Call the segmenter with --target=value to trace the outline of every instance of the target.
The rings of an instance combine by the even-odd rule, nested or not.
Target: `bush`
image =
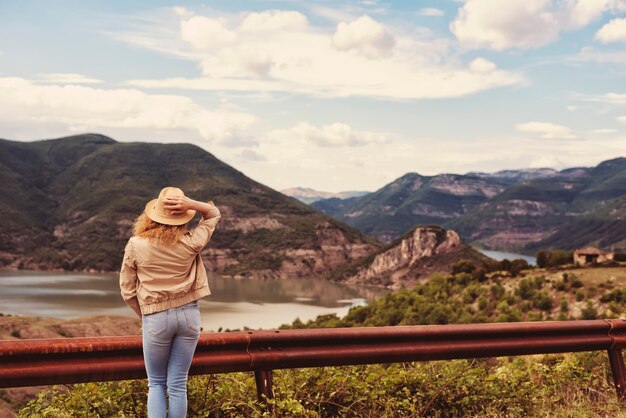
[[[519,275],[523,270],[527,270],[531,267],[525,259],[514,259],[511,264],[510,272],[514,277]]]
[[[518,296],[525,300],[530,300],[534,295],[537,291],[537,286],[536,281],[532,278],[523,278],[519,283],[516,292]]]
[[[557,267],[562,265],[571,264],[573,261],[573,253],[560,250],[541,250],[536,254],[537,266],[542,268]]]
[[[590,320],[597,319],[597,315],[598,315],[597,311],[593,306],[591,301],[587,301],[586,307],[581,311],[581,319],[588,320]]]
[[[463,260],[459,261],[452,266],[452,274],[463,273],[471,273],[475,271],[476,267],[474,263],[470,260]]]
[[[538,292],[533,296],[532,302],[534,307],[539,309],[543,311],[550,311],[553,305],[553,301],[546,291]]]
[[[626,288],[622,288],[624,289],[615,289],[611,290],[608,294],[605,294],[601,296],[600,301],[604,303],[613,302],[621,303],[626,301]]]

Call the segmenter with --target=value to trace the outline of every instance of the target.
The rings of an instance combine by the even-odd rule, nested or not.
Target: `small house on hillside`
[[[574,264],[580,265],[584,265],[592,263],[600,263],[613,260],[614,258],[614,252],[605,252],[594,247],[586,247],[575,251],[573,256],[574,260]]]

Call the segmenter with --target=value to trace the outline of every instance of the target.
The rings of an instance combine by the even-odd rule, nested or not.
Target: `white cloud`
[[[622,123],[625,123],[626,125],[626,116],[619,116],[621,117],[617,117],[617,120]]]
[[[354,14],[351,10],[350,12],[342,8],[330,7],[321,6],[321,5],[315,2],[307,2],[302,4],[308,9],[309,13],[334,23],[338,23],[343,21],[347,21],[355,19],[359,14]]]
[[[591,131],[591,133],[598,134],[603,134],[601,135],[607,134],[611,134],[619,132],[617,129],[603,128],[605,129],[596,129]]]
[[[186,20],[182,20],[180,24],[180,30],[181,38],[195,47],[199,49],[207,49],[215,46],[233,44],[237,39],[236,33],[226,28],[224,19],[213,19],[202,16],[194,16]]]
[[[626,105],[626,93],[616,93],[610,92],[612,93],[604,93],[606,94],[588,96],[585,100],[593,102],[597,102],[614,105]]]
[[[161,50],[167,44],[173,55],[197,62],[203,75],[196,79],[174,78],[159,80],[131,80],[130,85],[145,88],[169,88],[300,93],[323,97],[337,97],[360,96],[390,99],[413,99],[458,97],[489,89],[522,83],[525,79],[521,75],[499,69],[494,63],[481,59],[469,64],[451,50],[449,40],[434,38],[430,33],[422,31],[395,31],[366,16],[338,24],[335,33],[326,27],[314,27],[290,12],[270,11],[238,16],[224,17],[223,27],[234,28],[237,41],[230,45],[215,45],[188,51],[190,43],[186,42],[177,47],[157,39],[163,28],[143,31],[137,34],[127,34],[117,39],[141,39],[140,46]],[[251,32],[251,28],[269,29]],[[301,22],[290,26],[287,21]]]
[[[241,24],[240,29],[245,32],[249,32],[291,30],[300,30],[305,29],[308,25],[308,19],[302,13],[295,11],[271,10],[262,12],[248,14]]]
[[[605,24],[595,35],[595,39],[603,43],[617,42],[619,41],[626,42],[626,18],[619,19],[614,19]]]
[[[242,162],[259,161],[268,161],[266,160],[268,159],[261,155],[257,152],[251,149],[243,149],[236,157],[237,160]]]
[[[533,157],[530,161],[528,165],[529,168],[546,168],[561,167],[563,166],[563,162],[558,155],[545,155],[541,154]]]
[[[384,26],[367,15],[364,15],[349,23],[343,22],[338,24],[335,34],[333,35],[332,42],[333,47],[340,51],[351,51],[359,53],[367,57],[374,58],[378,58],[390,54],[396,42],[392,35],[388,32]]]
[[[496,50],[503,50],[513,48],[524,49],[540,47],[556,40],[561,31],[579,29],[601,18],[604,13],[619,10],[623,4],[621,0],[501,0],[496,8],[493,0],[466,0],[464,4],[460,9],[454,21],[450,25],[450,29],[461,42],[473,47],[486,47]]]
[[[174,6],[173,9],[174,13],[180,16],[191,16],[194,14],[184,7],[180,6]]]
[[[541,139],[564,139],[568,140],[573,139],[579,139],[579,137],[569,128],[565,126],[551,123],[533,121],[519,124],[514,127],[520,131],[529,133],[538,134]]]
[[[320,147],[348,147],[363,146],[373,144],[381,144],[390,142],[390,134],[386,133],[359,131],[346,124],[340,123],[334,123],[318,127],[304,122],[287,129],[280,129],[269,132],[266,136],[268,141],[275,142],[281,142],[288,146],[292,146],[298,143],[306,143],[313,144]]]
[[[621,2],[617,0],[569,0],[564,3],[564,13],[563,26],[569,29],[576,29],[581,28],[598,19],[607,11],[617,8]]]
[[[496,70],[497,69],[496,65],[492,62],[483,58],[476,58],[470,63],[469,67],[470,71],[474,72],[483,73],[488,73]]]
[[[580,52],[571,60],[581,62],[593,62],[605,64],[616,64],[620,66],[626,66],[626,51],[608,51],[598,50],[592,47],[585,47],[580,50]]]
[[[238,47],[222,49],[211,54],[201,60],[200,65],[203,75],[210,78],[236,78],[243,77],[262,78],[268,76],[274,64],[272,57],[268,51],[261,46],[255,47],[248,45],[244,45]]]
[[[96,84],[104,82],[98,79],[88,77],[84,75],[75,73],[42,73],[38,75],[39,79],[44,82],[60,84]]]
[[[423,16],[428,16],[435,17],[444,16],[444,11],[440,9],[436,8],[424,8],[418,11],[418,15]]]
[[[250,128],[257,118],[247,113],[226,108],[212,110],[201,106],[184,96],[158,94],[147,94],[135,89],[98,89],[90,87],[73,85],[39,85],[23,78],[5,77],[0,79],[0,120],[12,121],[19,120],[31,124],[51,123],[60,124],[67,127],[68,131],[90,131],[107,128],[170,130],[185,130],[195,132],[205,140],[213,140],[228,144],[238,144],[246,130]]]
[[[556,18],[549,10],[550,0],[509,0],[495,8],[492,0],[468,0],[459,10],[457,17],[450,25],[450,29],[461,42],[477,47],[486,46],[496,50],[503,50],[509,48],[531,48],[544,45],[556,39],[558,34],[559,26]]]

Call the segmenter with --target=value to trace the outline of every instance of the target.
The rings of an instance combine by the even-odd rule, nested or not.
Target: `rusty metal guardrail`
[[[607,350],[618,397],[625,398],[625,372],[622,349],[626,347],[626,320],[582,320],[570,321],[379,327],[258,331],[202,334],[195,353],[190,375],[254,371],[259,399],[272,397],[272,370],[276,369],[473,358]],[[145,378],[141,339],[137,336],[124,337],[109,337],[0,341],[0,388],[38,385]]]

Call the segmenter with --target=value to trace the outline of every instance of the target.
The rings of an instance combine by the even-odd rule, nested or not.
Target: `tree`
[[[513,276],[516,276],[523,270],[530,268],[529,264],[528,263],[525,259],[515,259],[511,262],[511,266],[510,271]]]
[[[536,262],[538,267],[543,268],[547,267],[548,258],[548,254],[545,250],[541,250],[537,252],[536,257]]]
[[[452,274],[463,273],[471,273],[475,271],[476,270],[476,266],[475,265],[471,260],[464,259],[459,261],[452,266]]]

